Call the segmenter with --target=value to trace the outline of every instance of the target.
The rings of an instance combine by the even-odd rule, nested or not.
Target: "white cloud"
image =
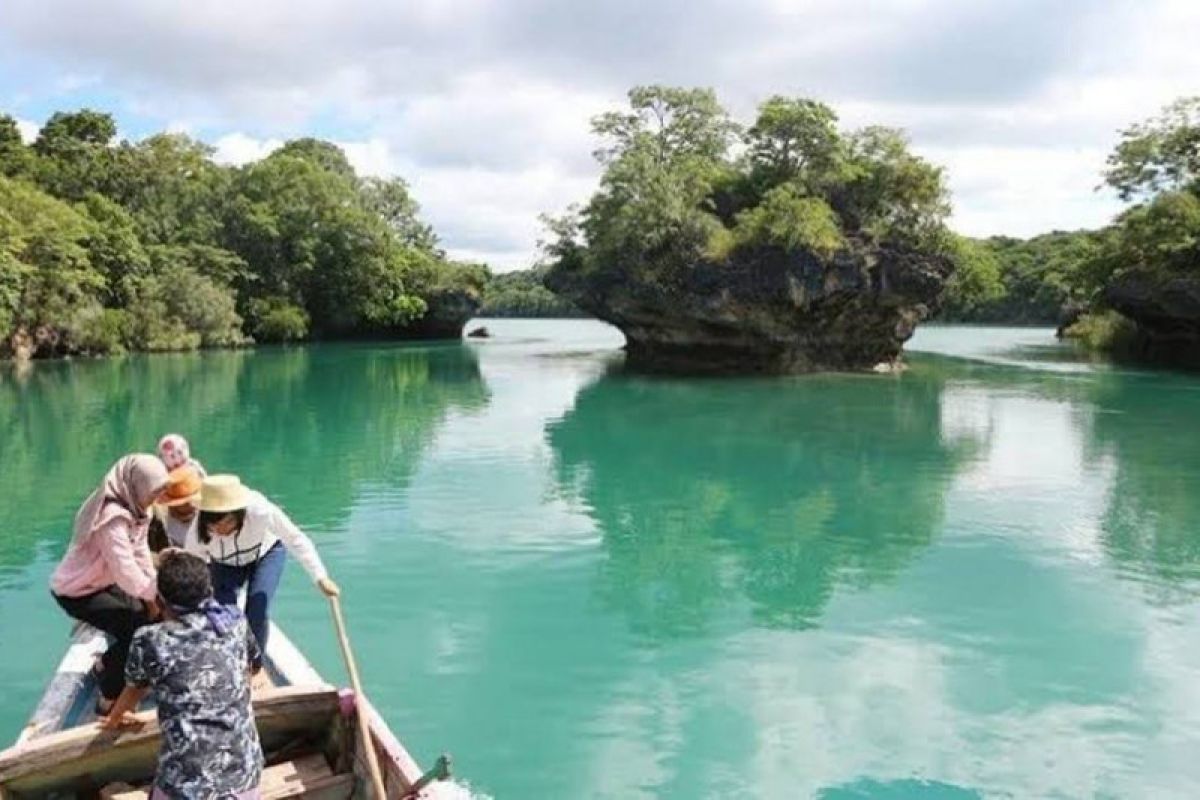
[[[283,141],[279,139],[260,140],[242,133],[236,132],[219,137],[213,144],[216,150],[215,158],[218,162],[237,166],[263,158],[282,145]]]
[[[77,92],[83,89],[99,84],[101,80],[99,76],[93,74],[89,75],[68,73],[58,78],[55,82],[55,87],[58,92],[66,94]]]
[[[389,177],[398,174],[399,166],[388,142],[379,137],[364,141],[356,141],[338,142],[354,169],[361,175],[376,177]]]
[[[18,130],[24,142],[30,144],[35,141],[39,132],[40,128],[38,124],[28,120],[17,118],[16,122]]]

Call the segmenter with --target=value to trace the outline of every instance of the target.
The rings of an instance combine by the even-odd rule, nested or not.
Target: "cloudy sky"
[[[878,122],[907,128],[918,151],[948,168],[954,196],[954,227],[967,234],[1023,234],[1101,224],[1119,207],[1112,195],[1093,190],[1117,131],[1180,95],[1200,93],[1200,3],[1195,0],[618,0],[566,2],[543,0],[109,0],[101,7],[89,0],[0,0],[0,106],[32,131],[53,111],[88,105],[115,113],[123,136],[135,139],[164,128],[182,130],[215,144],[221,159],[236,163],[262,156],[287,137],[312,134],[340,142],[360,171],[405,176],[452,255],[488,261],[499,270],[526,266],[535,258],[539,215],[587,198],[596,180],[588,118],[619,103],[630,86],[643,83],[713,86],[736,116],[747,118],[762,99],[778,93],[818,97],[836,106],[846,127]]]

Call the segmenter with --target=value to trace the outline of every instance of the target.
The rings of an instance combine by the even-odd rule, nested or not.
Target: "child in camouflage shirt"
[[[148,691],[154,691],[162,741],[151,800],[240,800],[258,798],[263,757],[252,715],[248,668],[258,658],[257,645],[240,610],[215,602],[208,567],[199,557],[177,550],[165,550],[157,573],[158,600],[164,611],[164,622],[139,629],[132,642],[126,668],[126,686],[103,725],[111,729],[137,723],[128,716]]]

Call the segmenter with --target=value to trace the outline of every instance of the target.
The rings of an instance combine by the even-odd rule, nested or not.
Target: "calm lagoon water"
[[[1088,363],[1043,330],[927,326],[917,334],[904,375],[689,380],[639,377],[621,371],[620,333],[592,321],[489,321],[490,341],[432,345],[341,345],[35,365],[29,372],[0,371],[0,739],[15,737],[67,642],[67,623],[45,587],[79,503],[115,457],[178,429],[210,469],[234,471],[284,505],[313,536],[339,582],[368,691],[403,740],[423,763],[445,749],[475,793],[500,798],[747,798],[1198,797],[1200,781],[1200,378]],[[278,598],[276,617],[324,673],[341,681],[342,672],[326,606],[293,564]]]

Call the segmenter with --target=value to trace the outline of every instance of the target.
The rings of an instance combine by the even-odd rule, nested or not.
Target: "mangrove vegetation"
[[[312,337],[418,335],[444,304],[465,319],[476,310],[486,269],[448,260],[403,180],[360,177],[337,146],[317,139],[292,140],[261,160],[238,168],[215,163],[212,147],[182,134],[162,133],[136,142],[116,141],[116,125],[111,115],[84,110],[52,115],[30,145],[23,142],[14,118],[0,115],[0,354],[38,357],[142,350],[157,351],[303,340]]]

